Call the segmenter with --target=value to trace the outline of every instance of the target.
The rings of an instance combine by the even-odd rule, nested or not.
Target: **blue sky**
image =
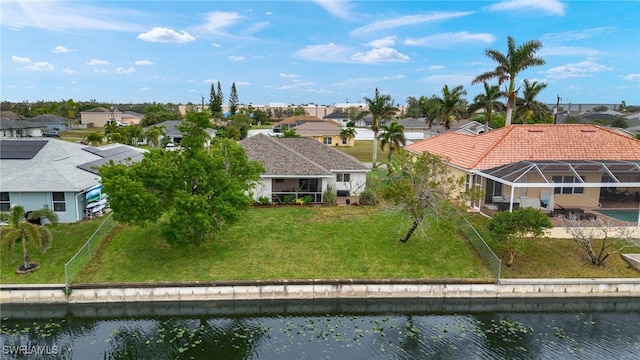
[[[471,1],[34,1],[1,0],[0,18],[1,44],[1,97],[3,101],[25,101],[73,99],[77,101],[95,100],[114,103],[145,102],[200,103],[202,95],[208,103],[211,83],[220,81],[226,104],[232,83],[236,84],[240,104],[313,103],[324,105],[347,102],[362,102],[364,96],[372,97],[376,86],[402,106],[408,97],[440,95],[443,86],[463,85],[469,101],[483,91],[481,85],[471,85],[471,81],[479,74],[496,67],[484,53],[487,48],[506,53],[507,36],[513,36],[517,44],[536,39],[544,44],[538,55],[546,61],[545,65],[529,69],[520,75],[518,82],[526,78],[548,84],[538,100],[553,104],[559,94],[563,103],[602,103],[640,105],[640,3],[636,1],[569,1],[547,0]]]

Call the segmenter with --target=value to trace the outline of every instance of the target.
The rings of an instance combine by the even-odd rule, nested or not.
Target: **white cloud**
[[[389,29],[402,26],[414,25],[423,23],[447,20],[472,14],[472,12],[437,12],[435,13],[414,15],[410,15],[389,19],[375,21],[367,25],[357,28],[350,33],[354,35]]]
[[[25,57],[12,56],[12,61],[18,63],[22,63],[27,64],[32,62],[31,58]]]
[[[630,74],[623,77],[624,80],[633,81],[640,81],[640,74]]]
[[[86,65],[92,66],[101,65],[108,65],[109,63],[108,61],[104,60],[92,59],[92,60],[86,63]]]
[[[122,67],[119,67],[115,69],[115,72],[118,74],[126,74],[135,73],[135,69],[132,67],[128,67],[130,68],[126,69]]]
[[[430,67],[429,65],[429,70],[440,70],[445,68],[445,66],[441,65],[431,65]]]
[[[142,91],[148,91],[152,89],[149,86],[145,85],[141,85],[139,89]]]
[[[557,0],[505,0],[498,3],[488,6],[488,9],[492,11],[509,11],[530,10],[534,10],[538,11],[541,10],[554,15],[563,16],[565,15],[565,5],[561,2]]]
[[[396,37],[394,36],[388,36],[383,38],[374,40],[368,43],[368,45],[376,48],[394,46]]]
[[[350,48],[332,43],[328,44],[310,45],[295,52],[295,55],[301,58],[314,61],[333,62],[339,62],[346,63],[353,62],[350,58],[354,51]]]
[[[563,65],[558,67],[552,68],[544,72],[548,78],[556,79],[560,79],[580,77],[588,77],[592,76],[592,73],[605,71],[612,70],[612,68],[605,65],[598,64],[592,60],[587,60],[582,62],[570,64]]]
[[[169,28],[159,27],[154,27],[153,29],[147,32],[139,34],[136,38],[145,41],[153,42],[170,43],[185,43],[195,41],[195,37],[183,30],[178,32],[174,30]]]
[[[402,75],[400,74],[398,75],[384,76],[383,79],[386,80],[390,80],[401,79],[405,78],[405,75]]]
[[[218,48],[222,47],[221,46],[220,44],[214,42],[213,44],[212,42],[212,46]]]
[[[94,73],[108,74],[109,73],[108,70],[104,69],[97,69],[93,71],[95,72]]]
[[[136,65],[150,65],[154,64],[153,62],[145,59],[146,60],[138,60],[133,63]]]
[[[548,33],[543,36],[543,43],[551,42],[556,41],[571,41],[588,39],[593,37],[597,35],[602,35],[615,29],[612,27],[599,27],[593,28],[580,30],[568,31],[557,33]]]
[[[247,86],[252,84],[250,82],[246,82],[238,81],[234,83],[238,86]]]
[[[244,61],[245,59],[245,57],[243,56],[228,56],[228,59],[232,61]]]
[[[54,67],[53,65],[47,62],[36,62],[29,65],[22,67],[27,70],[38,71],[49,71],[53,69]]]
[[[350,19],[350,15],[349,11],[351,7],[348,1],[323,0],[314,0],[317,5],[321,7],[326,11],[331,14],[339,18],[346,19]]]
[[[406,62],[410,60],[408,56],[400,53],[396,50],[392,48],[386,47],[376,48],[366,52],[359,52],[351,56],[352,59],[359,62],[368,63],[391,62]]]
[[[463,32],[453,32],[437,34],[419,38],[409,38],[405,39],[404,44],[414,46],[421,46],[437,48],[441,48],[455,46],[461,43],[468,43],[466,42],[476,43],[480,42],[485,43],[493,43],[496,39],[494,36],[488,33],[477,33],[473,34],[465,31]]]
[[[581,47],[562,46],[544,47],[544,46],[536,53],[540,56],[554,56],[558,55],[563,56],[585,56],[589,57],[599,55],[599,50],[589,48]]]
[[[203,81],[205,82],[204,83],[210,84],[215,83],[219,80],[211,79],[207,79]]]
[[[217,33],[221,29],[233,25],[239,21],[244,17],[235,12],[210,12],[205,15],[206,23],[193,28],[196,31],[207,33]]]
[[[64,68],[63,70],[62,68],[62,72],[66,73],[67,74],[72,74],[76,73],[76,71],[72,69],[68,68]]]
[[[281,77],[290,78],[298,78],[299,76],[300,75],[294,74],[289,74],[283,73],[279,73],[280,78]]]
[[[62,46],[57,46],[52,49],[52,52],[57,53],[66,53],[70,51],[66,47]]]

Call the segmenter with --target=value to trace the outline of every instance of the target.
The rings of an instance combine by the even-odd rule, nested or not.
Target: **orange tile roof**
[[[315,116],[303,115],[300,115],[296,116],[292,116],[284,119],[277,123],[280,124],[294,124],[300,121],[310,122],[311,121],[325,121]]]
[[[577,124],[546,124],[524,125],[517,124],[476,135],[448,133],[413,143],[404,147],[408,150],[420,153],[429,152],[446,159],[452,164],[467,169],[488,169],[520,161],[539,161],[550,160],[561,161],[584,160],[602,161],[609,160],[640,160],[640,140],[635,139],[595,125]]]

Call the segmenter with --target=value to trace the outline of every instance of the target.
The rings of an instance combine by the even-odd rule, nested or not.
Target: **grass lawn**
[[[374,207],[283,207],[252,208],[239,223],[217,235],[213,241],[196,248],[173,249],[161,239],[155,226],[143,228],[127,227],[117,234],[104,250],[99,258],[79,280],[92,283],[117,282],[205,281],[216,280],[378,278],[491,278],[490,273],[468,243],[450,233],[442,231],[432,234],[431,240],[417,235],[405,244],[400,243],[397,228],[401,221],[399,216],[385,213]]]
[[[333,147],[336,149],[346,153],[353,156],[362,162],[369,163],[373,162],[373,154],[372,156],[373,148],[373,140],[356,140],[353,147],[341,146]],[[387,159],[385,154],[382,150],[378,149],[378,161]]]
[[[35,262],[40,263],[40,268],[36,271],[30,274],[24,275],[18,275],[14,272],[22,262],[22,246],[20,242],[15,244],[13,259],[11,260],[2,254],[0,268],[0,283],[5,284],[29,284],[52,283],[64,283],[64,265],[82,246],[91,236],[101,223],[104,218],[96,218],[92,220],[86,220],[78,223],[66,224],[61,224],[50,228],[53,235],[53,240],[51,248],[44,254],[41,254],[39,250],[29,244],[28,251],[30,262]]]

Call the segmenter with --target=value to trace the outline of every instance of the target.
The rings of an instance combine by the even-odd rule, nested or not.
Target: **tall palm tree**
[[[386,145],[388,145],[387,161],[390,162],[391,160],[392,153],[399,150],[406,145],[406,138],[404,132],[404,126],[394,121],[387,125],[383,125],[380,127],[383,131],[383,133],[379,135],[379,139],[381,140],[380,147],[383,152]]]
[[[485,121],[485,132],[489,132],[489,125],[493,111],[504,111],[505,107],[504,103],[497,101],[502,95],[498,85],[493,85],[489,86],[487,82],[483,82],[485,92],[482,94],[478,94],[474,99],[474,103],[469,106],[468,111],[471,114],[480,109],[484,109]]]
[[[440,98],[435,95],[431,96],[433,97],[428,98],[422,95],[418,101],[421,109],[421,116],[425,118],[425,121],[428,125],[429,129],[431,128],[433,123],[438,117],[441,113],[441,109],[442,105]]]
[[[528,118],[532,116],[536,123],[545,122],[546,117],[550,110],[546,105],[536,100],[538,94],[548,86],[544,83],[539,83],[536,81],[530,82],[527,78],[524,81],[523,95],[517,99],[517,104],[516,117],[521,118],[524,125],[526,123]]]
[[[148,130],[144,133],[144,137],[148,143],[152,143],[154,147],[159,148],[160,146],[160,138],[165,135],[165,131],[166,127],[164,126],[154,126]]]
[[[372,98],[364,97],[364,100],[368,107],[368,113],[373,116],[372,131],[374,132],[373,141],[373,154],[372,167],[376,168],[378,140],[378,136],[380,125],[380,120],[390,119],[398,110],[394,105],[390,95],[381,95],[378,90],[376,87],[375,92],[375,96]]]
[[[447,85],[444,85],[442,92],[443,96],[440,100],[441,106],[441,115],[446,129],[450,129],[451,116],[456,116],[459,118],[466,115],[466,100],[461,97],[467,94],[462,85],[457,86],[450,90]]]
[[[32,223],[27,220],[45,218],[55,225],[58,221],[58,215],[50,209],[45,208],[31,212],[28,217],[25,217],[25,210],[23,206],[19,205],[15,205],[11,207],[9,212],[1,214],[2,220],[6,220],[9,223],[5,226],[0,227],[0,232],[1,246],[4,253],[10,258],[12,258],[15,244],[18,240],[22,243],[23,251],[23,263],[18,270],[23,271],[33,270],[37,269],[38,264],[30,263],[27,248],[27,243],[32,242],[44,253],[51,246],[52,236],[51,232],[46,227]]]
[[[106,123],[104,129],[104,135],[108,137],[109,134],[112,134],[117,132],[119,128],[117,123],[113,121]]]
[[[87,134],[84,139],[85,142],[93,146],[96,146],[103,143],[103,135],[98,132],[93,132],[88,134]]]
[[[517,47],[513,38],[508,36],[507,43],[508,47],[508,51],[506,55],[494,49],[487,49],[484,54],[493,60],[498,64],[495,69],[479,75],[471,83],[475,84],[496,78],[498,79],[498,87],[508,80],[509,85],[506,91],[507,102],[506,109],[505,126],[511,125],[512,112],[516,105],[517,95],[518,89],[515,88],[515,80],[519,73],[530,67],[535,66],[544,65],[545,61],[541,58],[535,56],[536,51],[542,47],[542,43],[537,40],[531,40]]]
[[[351,126],[347,126],[347,127],[341,129],[340,134],[340,136],[344,139],[346,139],[347,145],[350,143],[350,139],[354,138],[357,132],[356,132],[355,128]]]

